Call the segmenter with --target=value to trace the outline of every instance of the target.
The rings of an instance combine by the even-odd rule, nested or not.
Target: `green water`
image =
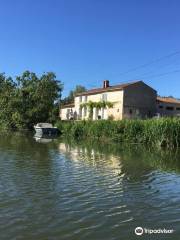
[[[180,151],[167,151],[146,149],[141,146],[132,145],[126,146],[111,144],[101,144],[97,142],[70,142],[66,140],[35,139],[30,135],[1,133],[0,138],[0,240],[66,240],[96,240],[167,239],[180,240]],[[160,228],[175,229],[173,234],[163,234],[136,236],[133,230],[137,227],[156,229]]]

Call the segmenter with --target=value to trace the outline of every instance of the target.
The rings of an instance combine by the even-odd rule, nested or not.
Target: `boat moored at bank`
[[[58,128],[53,126],[51,123],[37,123],[34,127],[35,130],[37,135],[57,135],[59,132]]]

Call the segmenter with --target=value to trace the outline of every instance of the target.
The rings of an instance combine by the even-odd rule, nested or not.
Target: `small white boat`
[[[52,127],[54,126],[50,123],[37,123],[34,127],[35,130],[37,135],[56,135],[60,132],[59,131],[57,127]]]

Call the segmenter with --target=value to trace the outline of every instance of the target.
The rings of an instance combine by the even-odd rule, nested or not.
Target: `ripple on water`
[[[180,178],[178,173],[162,170],[162,166],[154,168],[151,163],[143,160],[148,159],[149,151],[147,154],[140,150],[139,152],[132,149],[124,150],[119,150],[119,146],[114,150],[108,152],[109,145],[102,153],[98,148],[94,149],[89,146],[82,147],[78,145],[73,147],[67,144],[57,142],[45,145],[40,144],[31,139],[24,142],[23,139],[7,141],[8,149],[0,137],[0,208],[1,212],[0,217],[0,239],[4,240],[15,239],[41,240],[48,239],[67,239],[75,240],[79,239],[94,240],[104,239],[105,240],[134,239],[134,230],[135,226],[154,226],[157,222],[164,226],[173,225],[177,230],[180,223]],[[156,157],[155,152],[152,159]],[[23,142],[23,146],[18,144]],[[9,146],[12,141],[14,143]],[[175,237],[173,240],[179,239]]]

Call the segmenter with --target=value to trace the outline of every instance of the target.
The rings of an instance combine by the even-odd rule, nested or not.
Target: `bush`
[[[180,146],[180,119],[176,118],[161,118],[163,119],[131,120],[114,121],[108,120],[86,121],[66,121],[64,122],[60,121],[56,124],[63,136],[70,136],[74,138],[85,138],[116,141],[116,142],[139,143],[150,145],[154,145],[159,146],[172,148]]]

